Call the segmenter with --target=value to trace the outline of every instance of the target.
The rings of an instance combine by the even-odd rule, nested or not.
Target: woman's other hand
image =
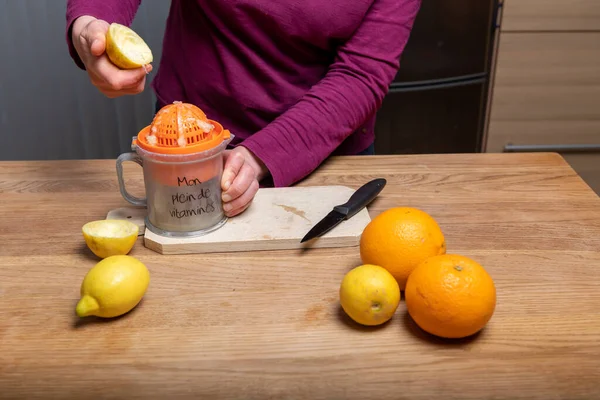
[[[259,188],[259,181],[263,179],[268,173],[266,166],[245,147],[241,146],[225,152],[224,169],[221,184],[223,192],[222,196],[224,213],[230,218],[241,213],[248,208]]]
[[[75,48],[86,69],[92,83],[102,93],[110,98],[115,98],[120,96],[137,94],[145,90],[146,76],[152,69],[151,65],[142,68],[131,70],[121,70],[113,64],[105,53],[106,45],[106,36],[109,26],[108,22],[89,16],[81,16],[73,23],[72,32],[72,41]]]

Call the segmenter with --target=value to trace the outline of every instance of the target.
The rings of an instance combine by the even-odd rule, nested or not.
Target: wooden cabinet
[[[600,194],[600,1],[575,0],[568,2],[532,0],[512,0],[504,2],[499,39],[485,148],[489,152],[518,151],[555,151],[561,153],[573,167],[596,192]]]
[[[504,5],[502,25],[501,29],[505,32],[529,32],[536,31],[540,32],[573,31],[592,31],[600,29],[600,1],[596,0],[505,0]]]
[[[487,145],[489,151],[501,151],[507,143],[526,144],[600,144],[600,32],[568,33],[546,33],[513,33],[501,35],[496,71]]]

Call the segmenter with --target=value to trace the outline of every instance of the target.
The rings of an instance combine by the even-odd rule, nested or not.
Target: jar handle
[[[134,162],[143,167],[143,163],[142,158],[133,152],[121,154],[116,161],[117,175],[121,194],[124,199],[130,203],[136,206],[147,206],[147,198],[140,198],[133,196],[127,192],[124,181],[123,176],[123,168],[122,166],[123,162],[128,161]]]

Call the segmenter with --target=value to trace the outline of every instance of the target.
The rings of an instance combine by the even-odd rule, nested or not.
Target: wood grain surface
[[[421,332],[407,315],[403,301],[392,321],[378,328],[364,328],[350,322],[339,309],[338,290],[343,274],[360,263],[358,248],[163,256],[143,247],[141,238],[131,254],[146,263],[151,272],[151,284],[143,301],[133,312],[113,320],[77,319],[74,310],[83,276],[98,260],[85,248],[80,227],[90,220],[104,218],[109,210],[126,205],[118,190],[114,161],[2,162],[0,170],[0,398],[29,399],[129,398],[275,399],[589,399],[600,398],[600,200],[558,154],[473,154],[362,157],[332,158],[300,185],[345,185],[356,188],[369,179],[384,177],[389,183],[370,208],[371,217],[392,206],[416,206],[436,217],[446,235],[448,251],[473,257],[485,266],[497,284],[498,304],[492,320],[478,336],[458,341],[441,340]],[[143,191],[140,168],[126,170],[128,188]]]

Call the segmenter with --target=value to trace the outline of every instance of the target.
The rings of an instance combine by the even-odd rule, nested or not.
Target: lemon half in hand
[[[126,255],[118,255],[103,259],[90,269],[84,278],[80,290],[80,299],[76,307],[76,313],[79,317],[94,316],[109,318],[120,316],[128,312],[138,305],[145,293],[149,285],[150,275],[146,266],[136,258]]]
[[[82,231],[85,241],[89,249],[98,257],[103,258],[115,255],[124,255],[128,254],[136,243],[139,231],[139,226],[127,220],[98,220],[87,223],[83,226]]]
[[[133,69],[142,67],[149,64],[153,61],[152,51],[142,38],[134,31],[128,27],[117,23],[112,23],[109,27],[106,37],[106,52],[110,60],[117,66],[122,69]]]

